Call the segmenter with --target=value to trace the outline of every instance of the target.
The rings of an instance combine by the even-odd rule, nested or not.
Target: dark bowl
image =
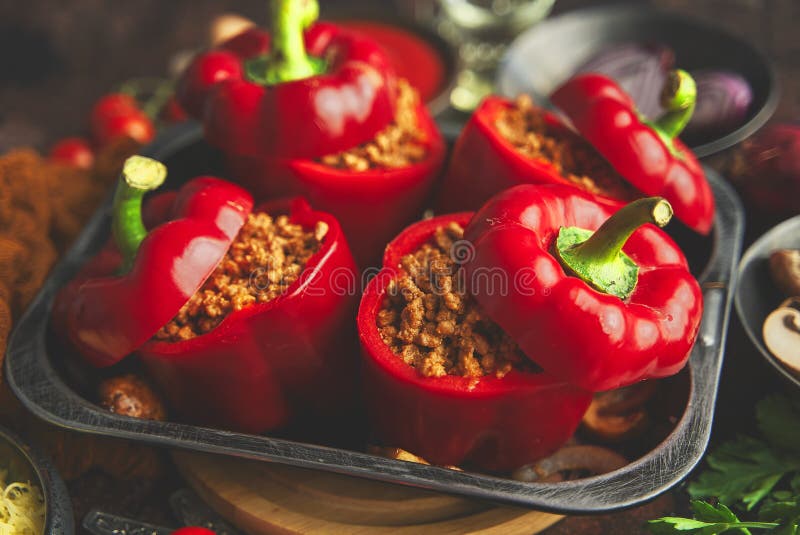
[[[765,345],[762,334],[762,326],[767,316],[786,298],[773,283],[768,264],[769,255],[778,248],[800,249],[800,216],[796,216],[774,227],[753,243],[743,256],[739,266],[739,283],[735,295],[735,304],[738,316],[749,338],[762,355],[779,373],[796,386],[800,387],[800,378],[789,371],[772,354]]]
[[[64,483],[49,461],[39,453],[23,442],[15,435],[0,426],[0,467],[8,470],[8,481],[17,481],[30,482],[36,484],[41,488],[45,501],[45,520],[44,533],[48,535],[72,535],[74,531],[74,520],[72,512],[72,506]]]
[[[46,421],[65,428],[172,447],[241,457],[328,471],[560,513],[583,514],[615,510],[641,504],[680,482],[700,461],[709,440],[743,230],[743,211],[734,192],[724,179],[708,168],[707,175],[716,199],[717,211],[713,236],[700,237],[679,224],[671,225],[671,234],[685,250],[693,271],[703,286],[705,306],[700,331],[686,370],[664,389],[683,396],[675,424],[667,436],[636,455],[631,463],[618,470],[597,476],[560,483],[529,483],[468,471],[460,472],[444,468],[389,459],[364,453],[364,443],[342,444],[303,438],[303,429],[288,435],[256,436],[176,422],[161,422],[129,418],[111,413],[91,403],[92,385],[80,384],[97,376],[97,371],[79,373],[77,380],[65,366],[64,348],[52,337],[47,323],[55,294],[107,240],[110,224],[110,196],[88,223],[81,235],[55,268],[11,335],[6,358],[7,376],[12,389],[26,407]],[[171,171],[166,185],[174,187],[193,176],[210,173],[225,176],[220,155],[202,141],[202,129],[194,123],[164,133],[145,153],[166,163]],[[340,429],[338,434],[350,436],[350,430]]]
[[[684,135],[683,139],[699,157],[705,157],[729,148],[747,138],[765,124],[775,111],[780,96],[776,74],[767,57],[747,42],[719,27],[675,13],[644,6],[621,5],[590,8],[568,12],[544,21],[524,33],[516,39],[507,52],[498,71],[497,84],[499,93],[512,97],[528,92],[540,105],[549,106],[548,95],[597,52],[613,44],[631,42],[661,43],[674,49],[677,66],[687,70],[710,68],[733,71],[744,77],[752,88],[753,100],[744,123],[737,128],[714,137]]]
[[[380,8],[376,11],[368,11],[368,16],[365,16],[363,11],[348,9],[340,9],[330,11],[328,19],[334,21],[376,23],[386,25],[412,34],[426,43],[438,56],[442,63],[443,71],[443,78],[436,94],[427,100],[426,105],[432,116],[437,116],[446,111],[450,108],[450,95],[456,84],[458,74],[463,66],[457,49],[432,29],[391,13],[380,13]]]

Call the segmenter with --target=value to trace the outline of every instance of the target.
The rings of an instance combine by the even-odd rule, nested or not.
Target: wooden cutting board
[[[417,489],[324,472],[253,461],[185,452],[173,452],[173,459],[191,487],[213,508],[227,520],[250,535],[299,534],[442,534],[528,535],[538,533],[560,520],[561,516],[518,508],[493,505]]]

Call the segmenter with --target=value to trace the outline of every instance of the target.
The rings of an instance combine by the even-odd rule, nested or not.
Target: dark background
[[[85,134],[87,113],[95,99],[132,77],[165,75],[170,58],[177,52],[202,46],[206,39],[208,22],[216,14],[234,11],[259,21],[266,19],[267,0],[0,0],[0,153],[14,146],[31,145],[44,150],[59,137]],[[720,24],[764,50],[776,62],[783,94],[775,120],[800,120],[800,0],[652,0],[646,2]],[[785,388],[750,345],[734,315],[731,328],[713,441],[751,431],[752,406],[767,391]],[[586,533],[639,533],[644,520],[682,509],[686,498],[679,490],[633,511],[605,517],[570,518],[548,530],[547,534]],[[369,16],[371,12],[384,17],[398,11],[391,0],[321,0],[323,16],[345,10]],[[99,488],[96,480],[70,488],[73,494],[92,502],[104,495],[108,500],[137,495],[136,489],[120,487],[118,492]],[[582,0],[557,0],[555,13],[605,2]],[[758,228],[758,221],[751,221],[750,229]],[[154,503],[155,510],[166,506]]]
[[[78,134],[85,130],[85,118],[93,101],[130,77],[165,75],[169,58],[176,52],[202,46],[207,34],[207,23],[214,15],[228,11],[239,12],[257,21],[266,20],[267,0],[0,0],[0,152],[17,145],[32,145],[43,148],[59,137]],[[784,94],[778,116],[800,118],[800,42],[797,25],[800,20],[800,0],[648,0],[653,4],[716,22],[751,41],[766,51],[780,68]],[[398,11],[393,0],[321,0],[323,15],[345,10],[367,15],[371,12],[386,16]],[[604,3],[596,0],[557,0],[555,12]]]

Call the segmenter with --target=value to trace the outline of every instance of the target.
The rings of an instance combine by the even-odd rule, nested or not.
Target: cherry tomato
[[[214,532],[206,528],[198,527],[184,527],[186,528],[181,528],[175,531],[173,531],[171,535],[216,535]]]
[[[93,140],[97,146],[104,146],[114,139],[123,136],[128,136],[140,143],[145,144],[151,141],[155,136],[155,128],[151,120],[139,107],[135,99],[127,94],[114,93],[101,98],[93,107],[90,118],[90,124]]]
[[[123,136],[127,136],[142,144],[149,143],[155,136],[155,128],[152,122],[146,114],[139,110],[128,110],[105,118],[101,121],[96,122],[92,126],[92,132],[93,138],[96,144],[101,147],[106,145],[112,140]]]
[[[81,169],[90,169],[93,165],[95,156],[88,141],[82,138],[70,137],[61,140],[54,145],[49,152],[49,158],[51,161],[74,167]]]
[[[94,105],[91,112],[90,120],[92,124],[103,121],[109,117],[116,115],[122,112],[139,109],[138,103],[134,97],[130,95],[122,93],[111,93],[100,98]]]

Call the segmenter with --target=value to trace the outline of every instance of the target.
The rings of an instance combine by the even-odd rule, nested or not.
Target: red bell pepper
[[[359,172],[337,169],[321,164],[319,158],[357,147],[371,140],[395,119],[395,77],[385,54],[376,43],[332,25],[319,23],[304,33],[304,50],[299,27],[292,17],[275,18],[275,31],[284,36],[275,43],[279,47],[270,57],[270,35],[258,28],[249,29],[216,49],[199,56],[179,81],[178,94],[182,104],[191,115],[204,120],[207,141],[223,150],[233,176],[249,188],[257,199],[302,195],[316,208],[332,213],[340,221],[360,266],[379,260],[383,245],[405,226],[422,215],[427,198],[445,158],[445,142],[423,104],[415,110],[418,127],[425,137],[426,158],[404,168],[375,169]],[[253,75],[253,69],[264,67],[269,74],[276,52],[293,58],[306,57],[306,49],[311,58],[324,58],[329,69],[324,73],[305,72],[307,78],[279,78],[278,83],[268,84],[269,76]],[[294,6],[302,3],[291,0],[274,3],[278,6]],[[289,35],[296,35],[293,42],[286,41]]]
[[[697,335],[702,313],[702,294],[679,247],[662,231],[646,222],[666,223],[672,214],[668,203],[660,198],[643,198],[617,211],[580,190],[557,185],[543,186],[521,185],[498,194],[477,213],[464,234],[475,246],[475,256],[465,265],[468,281],[480,281],[480,272],[502,272],[514,283],[512,292],[498,292],[487,285],[475,284],[470,290],[487,314],[517,342],[523,352],[550,374],[593,392],[625,386],[646,379],[673,375],[684,366]]]
[[[348,292],[344,276],[353,276],[356,267],[337,221],[331,215],[313,211],[303,199],[276,202],[257,208],[272,213],[288,213],[292,221],[310,229],[321,220],[329,229],[319,251],[311,258],[299,279],[277,298],[230,313],[217,327],[205,334],[177,342],[154,341],[153,335],[174,317],[221,260],[253,207],[249,195],[238,186],[205,176],[186,183],[176,195],[168,193],[151,199],[146,215],[153,227],[136,250],[130,236],[143,228],[140,212],[141,194],[129,202],[117,203],[115,211],[117,250],[106,248],[63,291],[53,312],[67,319],[62,329],[89,363],[99,367],[112,364],[135,350],[177,413],[190,421],[246,432],[260,432],[282,426],[300,415],[336,414],[352,401],[357,369],[353,351],[355,344],[351,324],[356,305],[355,292]],[[115,275],[121,265],[132,264],[126,275]]]
[[[348,289],[357,271],[346,241],[337,220],[328,214],[315,211],[302,198],[291,201],[275,201],[256,208],[272,214],[288,213],[292,222],[311,229],[319,221],[326,223],[329,229],[321,248],[309,261],[301,277],[280,296],[271,301],[254,305],[232,313],[217,327],[204,335],[180,342],[148,341],[138,352],[146,368],[166,393],[171,405],[190,420],[250,432],[259,432],[285,425],[296,415],[338,413],[352,402],[358,376],[357,363],[354,357],[355,342],[352,332],[352,320],[357,304],[356,293]]]
[[[252,209],[252,198],[245,190],[233,184],[210,177],[197,178],[184,187],[173,208],[174,220],[148,233],[139,215],[144,194],[160,186],[166,175],[166,169],[159,162],[135,156],[126,161],[114,200],[114,236],[122,258],[102,277],[97,271],[97,266],[86,267],[94,274],[91,278],[83,281],[74,289],[66,318],[66,329],[74,345],[91,364],[98,367],[113,365],[142,345],[169,321],[203,283],[223,257]],[[107,254],[99,258],[109,262]],[[123,272],[116,273],[121,263]]]
[[[257,27],[246,30],[218,48],[199,55],[179,80],[177,93],[180,103],[189,114],[204,121],[207,140],[227,153],[288,158],[315,158],[343,151],[369,141],[394,119],[395,78],[385,54],[376,43],[330,24],[316,24],[303,34],[302,30],[316,18],[316,1],[273,0],[273,23],[275,38],[271,48],[270,35]]]
[[[332,168],[316,161],[307,159],[278,159],[228,155],[228,165],[234,175],[259,198],[271,198],[292,195],[302,195],[314,206],[334,214],[341,223],[359,265],[365,267],[377,262],[386,243],[408,224],[421,216],[444,160],[446,152],[445,143],[424,105],[420,104],[416,111],[419,128],[427,139],[427,158],[407,167],[388,169],[375,169],[359,172]]]
[[[501,191],[520,184],[542,184],[551,183],[573,185],[570,181],[560,173],[551,162],[540,159],[533,159],[519,152],[514,145],[497,131],[496,122],[501,115],[515,106],[513,101],[497,96],[487,96],[469,119],[456,142],[436,203],[436,213],[448,213],[460,210],[477,210],[490,198]],[[547,126],[560,136],[578,139],[577,135],[562,123],[558,117],[542,109],[536,109],[542,116]]]
[[[691,116],[694,106],[694,83],[681,71],[681,84],[669,86],[664,103],[670,111],[655,123],[646,123],[639,117],[632,99],[611,80],[596,74],[581,75],[567,82],[551,96],[551,101],[569,116],[577,130],[591,143],[619,174],[644,195],[665,197],[673,205],[676,217],[698,232],[707,234],[712,226],[714,213],[713,195],[701,167],[692,153],[676,137]],[[513,106],[512,101],[499,97],[488,97],[475,112],[456,143],[450,165],[440,192],[436,211],[476,209],[491,196],[509,187],[520,184],[572,184],[548,162],[532,159],[522,154],[498,132],[495,124],[500,114]],[[561,136],[576,136],[557,117],[543,110],[539,110],[548,126]],[[599,195],[606,202],[616,200],[620,206],[623,199],[613,199],[606,195]]]
[[[677,137],[689,121],[694,110],[696,98],[696,86],[690,75],[682,70],[671,72],[661,100],[667,112],[652,123],[639,116],[633,99],[612,80],[599,74],[583,74],[568,81],[551,95],[551,101],[568,116],[575,127],[635,188],[649,196],[661,196],[669,200],[678,219],[699,233],[708,234],[712,226],[715,209],[713,195],[702,168],[694,155]]]
[[[437,228],[453,221],[465,226],[473,214],[462,213],[442,216],[411,225],[387,246],[384,267],[366,288],[358,314],[358,326],[362,348],[366,403],[371,415],[372,426],[378,438],[387,445],[403,448],[437,465],[459,465],[465,462],[488,471],[510,470],[534,461],[554,451],[572,435],[591,400],[591,394],[545,373],[534,373],[512,370],[501,378],[486,376],[479,379],[458,376],[424,377],[391,351],[381,338],[376,320],[389,284],[400,275],[399,260],[403,255],[413,253],[433,236]]]

